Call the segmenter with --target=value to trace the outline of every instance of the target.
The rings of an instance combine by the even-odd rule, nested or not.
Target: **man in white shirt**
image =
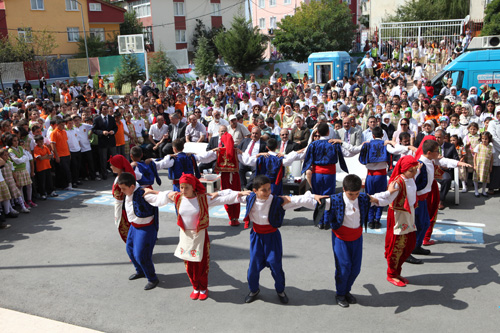
[[[89,137],[89,133],[92,129],[92,125],[84,123],[79,115],[75,115],[72,117],[77,135],[81,150],[82,164],[83,169],[86,167],[88,171],[88,177],[92,180],[100,180],[100,177],[96,177],[96,175],[92,149]]]
[[[196,117],[195,115],[191,115],[188,119],[189,123],[186,128],[185,136],[186,140],[186,142],[205,142],[205,141],[207,134],[205,126],[198,122]]]
[[[401,77],[398,81],[398,85],[391,90],[390,96],[392,97],[397,96],[401,97],[402,92],[407,90],[406,89],[404,86],[404,81]]]
[[[93,80],[91,75],[88,75],[87,85],[91,88],[93,88]]]
[[[426,89],[422,86],[422,81],[420,80],[414,80],[414,84],[413,88],[409,91],[408,95],[408,99],[411,104],[414,100],[418,100],[418,98],[420,94],[424,94],[424,96],[428,96],[427,95]]]
[[[214,111],[212,115],[213,115],[213,120],[209,123],[207,132],[208,134],[208,140],[210,141],[211,138],[219,135],[219,130],[220,126],[229,126],[229,122],[221,118],[221,114],[220,111]]]
[[[373,140],[372,130],[376,127],[377,127],[377,121],[375,117],[371,115],[368,119],[367,124],[368,122],[368,127],[362,134],[362,141],[364,142]],[[383,131],[383,135],[382,139],[385,141],[389,139],[385,130],[381,130]]]
[[[236,116],[232,114],[229,118],[230,127],[229,125],[228,128],[228,133],[232,135],[234,142],[235,146],[238,146],[244,138],[248,138],[250,137],[250,133],[248,129],[242,124],[239,123]]]
[[[168,134],[168,127],[165,123],[164,117],[161,115],[156,116],[157,123],[150,126],[149,134],[148,138],[150,143],[148,144],[146,149],[150,151],[156,152],[160,158],[163,158],[163,147],[167,144]]]
[[[247,91],[252,91],[252,85],[256,84],[257,91],[260,90],[260,86],[258,82],[255,79],[255,74],[250,74],[250,79],[247,83]]]

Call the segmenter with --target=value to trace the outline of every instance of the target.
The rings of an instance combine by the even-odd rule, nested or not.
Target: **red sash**
[[[132,222],[130,222],[130,225],[134,226],[136,228],[140,228],[152,225],[154,223],[154,219],[152,219],[149,223],[145,224],[136,224]]]
[[[269,225],[262,225],[254,223],[252,223],[253,229],[256,233],[262,234],[266,234],[271,233],[277,231],[277,228],[272,227],[269,223]]]
[[[331,164],[329,165],[323,165],[325,166],[317,165],[312,165],[312,171],[313,173],[324,174],[336,174],[336,166],[335,164]]]
[[[387,175],[387,169],[383,168],[385,169],[373,170],[368,169],[368,175],[373,176],[382,176]]]
[[[420,201],[427,200],[427,198],[429,194],[429,192],[421,195],[417,195],[417,201]]]
[[[340,239],[344,241],[354,241],[358,239],[362,236],[362,227],[356,228],[355,229],[346,227],[347,226],[342,226],[336,230],[332,230],[335,235]]]

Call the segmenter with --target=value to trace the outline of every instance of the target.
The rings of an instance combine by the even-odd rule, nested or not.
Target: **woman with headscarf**
[[[372,200],[380,206],[390,205],[387,216],[387,229],[385,241],[385,256],[388,265],[387,274],[387,281],[395,286],[402,287],[406,286],[409,282],[407,279],[401,276],[402,265],[411,254],[415,247],[416,239],[415,210],[417,203],[417,187],[414,178],[418,171],[419,163],[413,156],[408,155],[402,157],[396,165],[390,178],[389,183],[388,191],[380,193],[374,195]]]
[[[145,189],[145,195],[152,194],[156,195],[154,200],[147,200],[151,205],[159,207],[171,203],[175,204],[177,216],[177,224],[180,228],[179,242],[174,254],[177,257],[184,260],[185,265],[188,276],[193,287],[193,291],[190,295],[191,300],[206,300],[208,297],[208,280],[210,253],[210,243],[207,231],[209,224],[209,209],[214,206],[234,203],[238,201],[238,197],[242,195],[240,192],[225,190],[212,194],[207,194],[204,186],[193,174],[183,174],[179,180],[180,186],[180,192],[170,191],[165,191],[161,192]]]
[[[270,80],[270,85],[272,85],[278,82],[278,76],[277,78],[278,73],[277,71],[273,71],[275,72],[271,75]]]
[[[125,209],[123,204],[125,196],[118,185],[117,180],[121,173],[126,172],[131,174],[140,179],[142,175],[135,173],[130,163],[125,158],[123,155],[115,155],[109,159],[111,169],[117,176],[114,181],[112,189],[112,195],[114,198],[115,225],[117,226],[119,233],[123,241],[126,242],[128,233],[130,226]]]
[[[467,102],[471,104],[471,105],[475,105],[479,104],[478,92],[477,87],[473,86],[469,89],[468,97],[467,98]]]

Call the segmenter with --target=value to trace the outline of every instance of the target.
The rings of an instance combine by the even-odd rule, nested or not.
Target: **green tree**
[[[215,39],[215,44],[220,55],[222,55],[226,63],[231,66],[233,70],[241,73],[244,79],[246,73],[250,72],[259,66],[263,58],[264,51],[266,50],[268,37],[260,33],[258,27],[252,27],[250,22],[246,21],[244,17],[239,16],[234,18],[231,28],[227,31],[219,33]]]
[[[137,18],[137,14],[134,10],[130,12],[125,12],[124,15],[124,22],[120,24],[120,35],[142,34],[143,32],[143,24]]]
[[[48,68],[51,64],[57,60],[53,53],[54,49],[58,47],[54,33],[53,33],[45,29],[40,31],[34,32],[31,35],[30,42],[23,40],[19,40],[20,44],[19,47],[23,49],[30,49],[33,56],[32,60],[37,60],[29,62],[29,69],[37,74],[39,78],[47,74]]]
[[[462,19],[469,14],[470,7],[470,0],[409,0],[402,5],[398,6],[394,15],[389,15],[383,20],[387,22],[397,22],[416,21],[433,20]]]
[[[12,38],[4,37],[0,39],[0,84],[4,92],[5,90],[2,77],[4,67],[9,65],[4,63],[28,61],[33,60],[33,55],[30,49],[26,47],[27,44],[21,41],[14,39],[14,43]]]
[[[347,5],[336,0],[323,0],[319,1],[312,1],[308,4],[304,3],[298,8],[295,15],[285,17],[278,24],[278,28],[275,32],[275,37],[273,43],[285,58],[299,62],[306,62],[310,54],[314,52],[329,51],[347,51],[351,49],[356,27],[352,21],[352,15],[350,10]]]
[[[114,76],[114,83],[117,90],[120,91],[125,83],[130,83],[133,87],[137,80],[145,79],[145,74],[137,59],[135,55],[127,55],[122,55],[120,66],[115,69]]]
[[[208,46],[213,52],[216,57],[219,55],[217,48],[215,44],[215,39],[218,34],[225,31],[225,27],[223,26],[216,28],[207,29],[204,23],[200,19],[196,19],[196,24],[194,32],[191,41],[191,43],[196,50],[198,46],[198,42],[201,37],[205,37],[208,41]]]
[[[480,35],[484,36],[499,35],[500,33],[500,0],[494,0],[490,2],[486,8],[485,12],[484,25]]]
[[[160,47],[159,51],[156,52],[150,56],[148,54],[148,69],[152,80],[157,83],[160,88],[163,82],[166,77],[173,77],[176,73],[176,68],[171,61],[167,56],[166,52]]]
[[[196,74],[202,76],[207,76],[216,72],[216,68],[215,63],[216,59],[214,53],[209,47],[207,37],[201,36],[198,41],[198,47],[196,51],[194,60],[195,70]]]
[[[106,42],[101,41],[99,36],[94,35],[92,36],[87,36],[87,41],[88,57],[100,57],[104,56],[109,55]],[[86,58],[85,42],[84,38],[80,37],[77,43],[78,45],[78,52],[77,57],[82,58]]]

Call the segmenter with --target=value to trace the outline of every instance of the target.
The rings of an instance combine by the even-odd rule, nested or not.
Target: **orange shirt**
[[[103,79],[99,79],[99,88],[104,88],[104,80]]]
[[[185,106],[188,104],[185,102],[181,102],[183,103],[176,102],[175,105],[175,110],[179,109],[180,110],[181,110],[183,116],[184,116],[184,112]]]
[[[165,84],[165,88],[169,87],[171,80],[171,79],[167,77],[164,84]]]
[[[45,145],[41,148],[37,145],[36,145],[33,150],[36,163],[36,171],[39,172],[46,170],[51,168],[50,159],[40,159],[37,157],[45,156],[50,154],[50,152],[49,148]]]
[[[120,146],[125,145],[125,141],[123,124],[120,120],[120,122],[117,122],[116,124],[118,128],[115,134],[116,146]]]
[[[65,93],[62,94],[64,98],[64,102],[67,103],[71,101],[72,99],[72,98],[69,92]]]
[[[57,127],[51,134],[51,142],[55,144],[57,152],[59,157],[70,156],[70,153],[68,143],[68,139],[67,134],[65,130],[59,130]]]

